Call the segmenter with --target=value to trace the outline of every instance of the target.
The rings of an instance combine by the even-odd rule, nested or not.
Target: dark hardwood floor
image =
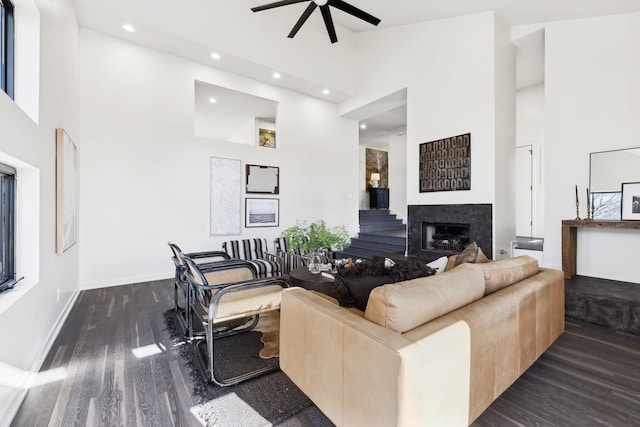
[[[640,426],[640,336],[615,331],[604,327],[567,319],[564,333],[532,366],[479,417],[473,425],[477,427],[490,426]]]
[[[165,328],[162,313],[173,306],[171,281],[157,281],[81,292],[69,316],[46,359],[41,371],[44,378],[46,373],[64,373],[64,379],[48,382],[31,389],[12,425],[19,426],[197,426],[202,425],[190,411],[196,405],[188,368],[184,365]],[[617,332],[603,327],[567,319],[566,331],[538,361],[476,420],[475,426],[640,426],[640,336]],[[314,406],[280,424],[287,427],[332,425]]]

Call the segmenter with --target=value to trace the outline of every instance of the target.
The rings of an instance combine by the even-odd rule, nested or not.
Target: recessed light
[[[360,129],[364,129],[363,130],[367,128],[367,125],[363,123],[360,125]]]
[[[212,54],[211,52],[211,57],[216,60],[217,60],[221,59],[221,55],[218,53],[217,52],[213,52]]]
[[[209,102],[213,104],[216,103],[217,103],[217,102],[216,98],[212,97],[210,97],[209,100]]]
[[[124,24],[122,27],[125,31],[130,32],[135,32],[135,28],[132,25],[128,24]]]
[[[282,78],[281,77],[281,74],[277,72],[274,72],[273,74],[273,78],[278,79]]]
[[[322,93],[325,95],[328,95],[330,92],[330,90],[328,89],[323,89]]]

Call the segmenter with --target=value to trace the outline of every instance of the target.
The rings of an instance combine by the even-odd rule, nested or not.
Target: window
[[[14,21],[13,17],[14,7],[11,0],[0,0],[0,88],[13,99],[14,63]]]
[[[15,204],[16,172],[14,168],[0,163],[0,265],[0,293],[13,287],[16,283],[15,278]]]

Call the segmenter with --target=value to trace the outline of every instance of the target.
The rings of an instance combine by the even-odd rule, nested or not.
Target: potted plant
[[[313,256],[314,252],[324,251],[339,250],[345,249],[349,244],[349,234],[345,226],[341,226],[328,227],[323,219],[309,224],[305,221],[297,220],[295,225],[288,228],[282,232],[281,237],[285,238],[288,242],[289,253],[294,253],[298,248],[301,255],[310,258]]]

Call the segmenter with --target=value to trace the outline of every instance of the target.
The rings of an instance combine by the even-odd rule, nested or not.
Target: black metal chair
[[[188,329],[190,322],[188,317],[190,311],[186,309],[189,305],[189,298],[188,285],[185,274],[186,266],[183,261],[182,257],[186,256],[193,260],[196,264],[203,265],[230,259],[225,251],[212,251],[188,253],[186,255],[175,243],[167,242],[173,254],[172,259],[175,266],[174,291],[174,308],[176,312],[176,316],[184,335],[187,335]]]
[[[185,274],[191,291],[190,303],[191,335],[194,354],[204,378],[220,386],[228,386],[279,369],[277,365],[266,366],[226,378],[217,378],[215,371],[215,341],[220,338],[249,331],[255,328],[261,314],[279,310],[282,289],[290,286],[286,281],[278,277],[256,279],[257,271],[252,263],[242,260],[231,260],[200,266],[187,257],[183,257],[186,268]]]

